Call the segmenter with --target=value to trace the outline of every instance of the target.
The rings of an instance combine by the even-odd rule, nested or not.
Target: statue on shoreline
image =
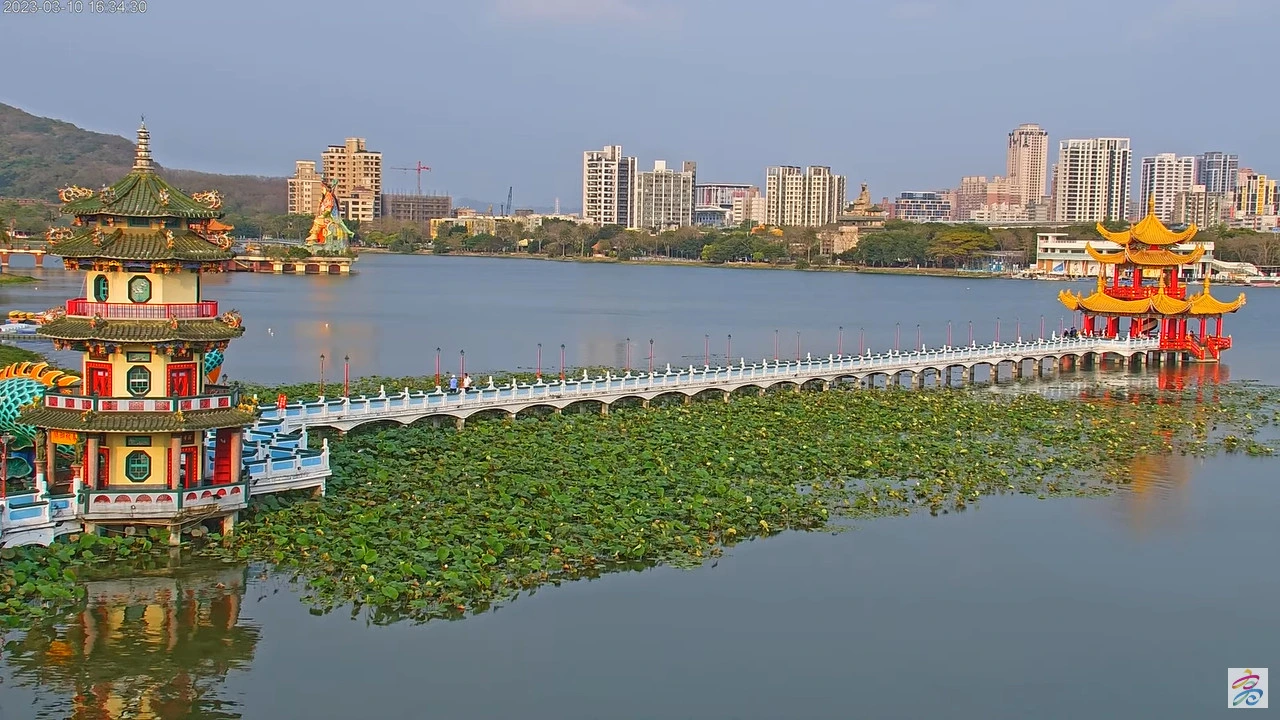
[[[353,234],[343,221],[336,196],[337,180],[330,183],[324,183],[325,192],[305,243],[309,246],[319,246],[327,250],[338,251],[346,250],[348,241]]]

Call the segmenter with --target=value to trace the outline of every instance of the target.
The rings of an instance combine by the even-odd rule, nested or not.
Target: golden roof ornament
[[[64,203],[69,203],[93,197],[95,192],[88,188],[75,185],[69,185],[58,190],[58,196],[60,201]]]
[[[167,207],[170,203],[170,195],[167,190],[163,188],[159,190],[158,199],[161,205]]]
[[[196,202],[207,207],[212,210],[220,210],[223,204],[223,198],[220,192],[216,190],[209,190],[211,191],[200,192],[192,194],[191,198]]]

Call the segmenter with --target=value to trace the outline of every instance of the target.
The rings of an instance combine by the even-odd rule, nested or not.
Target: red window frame
[[[85,362],[85,377],[87,381],[85,390],[88,395],[92,395],[96,392],[101,397],[112,397],[112,367],[110,363]]]
[[[195,396],[199,394],[197,369],[195,363],[174,363],[167,366],[166,373],[166,394],[171,397],[176,396],[184,397]],[[186,381],[186,392],[178,392],[175,388],[175,379],[181,379]]]

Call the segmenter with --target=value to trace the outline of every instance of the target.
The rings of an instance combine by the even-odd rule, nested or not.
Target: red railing
[[[1156,295],[1161,289],[1156,286],[1145,286],[1135,287],[1123,285],[1119,287],[1107,286],[1107,294],[1122,300],[1133,300],[1146,299]],[[1185,299],[1187,291],[1185,285],[1174,288],[1164,287],[1165,294],[1175,299]]]
[[[218,303],[214,301],[204,301],[195,303],[143,304],[90,302],[85,297],[66,301],[67,315],[86,317],[100,316],[105,319],[186,319],[214,318],[218,316]]]

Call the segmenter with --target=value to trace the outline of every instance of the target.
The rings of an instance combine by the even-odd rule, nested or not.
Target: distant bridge
[[[976,368],[989,367],[992,379],[998,378],[1001,366],[1009,366],[1014,380],[1028,372],[1041,377],[1048,362],[1050,369],[1076,362],[1086,365],[1111,357],[1122,362],[1139,362],[1160,350],[1157,339],[1056,338],[1048,340],[849,356],[835,356],[797,361],[763,361],[759,363],[671,370],[649,373],[617,375],[528,384],[489,385],[464,394],[404,389],[399,394],[352,398],[321,398],[315,401],[260,408],[263,422],[279,422],[283,428],[326,427],[347,431],[372,422],[389,421],[407,424],[429,417],[450,417],[461,427],[467,417],[483,412],[500,412],[512,417],[523,411],[542,406],[558,411],[580,402],[598,403],[602,413],[619,400],[636,399],[644,403],[665,395],[679,395],[689,399],[708,392],[722,393],[726,403],[734,391],[752,387],[761,393],[777,385],[820,385],[823,390],[842,382],[869,386],[910,384],[922,388],[930,378],[935,386],[952,385],[958,379],[972,384]]]

